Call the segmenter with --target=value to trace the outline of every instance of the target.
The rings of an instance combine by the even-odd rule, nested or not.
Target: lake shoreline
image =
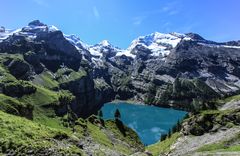
[[[140,101],[130,100],[114,100],[112,101],[104,104],[109,104],[107,103],[111,104],[110,103],[114,104],[121,103],[125,103],[133,105],[142,105],[147,106],[151,106],[153,105],[146,104]]]
[[[165,108],[157,107],[152,105],[148,105],[141,103],[136,103],[132,101],[114,100],[113,102],[107,103],[102,107],[103,119],[105,120],[114,119],[115,117],[115,113],[117,109],[121,112],[121,119],[124,124],[135,131],[139,136],[139,137],[144,144],[148,145],[153,144],[160,140],[162,134],[166,134],[179,120],[182,120],[187,112],[176,110],[169,108]]]
[[[130,100],[132,99],[128,100],[120,100],[116,99],[114,100],[103,104],[113,104],[124,103],[132,105],[136,105],[149,106],[154,106],[159,108],[174,109],[172,110],[183,111],[189,113],[191,113],[187,110],[183,109],[179,107],[174,107],[163,105],[160,106],[152,104],[146,104],[142,101],[136,100]]]

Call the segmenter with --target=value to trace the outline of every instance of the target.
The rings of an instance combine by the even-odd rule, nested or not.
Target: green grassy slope
[[[159,142],[156,143],[152,145],[147,146],[146,149],[149,152],[153,154],[153,156],[155,156],[164,155],[164,154],[169,152],[170,150],[170,146],[175,143],[178,138],[180,137],[180,133],[178,132],[175,133],[171,135],[171,137],[166,139],[166,140]]]
[[[75,138],[69,133],[60,129],[54,129],[41,124],[36,123],[30,120],[20,117],[4,113],[4,112],[0,111],[0,127],[1,131],[0,132],[0,153],[7,153],[11,151],[17,154],[24,154],[30,153],[28,154],[47,153],[51,153],[50,148],[56,153],[69,154],[82,154],[81,150],[74,144]],[[60,145],[60,143],[67,144],[67,148]],[[73,143],[69,142],[70,139]]]

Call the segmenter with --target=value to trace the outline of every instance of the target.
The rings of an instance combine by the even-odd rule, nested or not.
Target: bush
[[[36,92],[36,87],[35,87],[27,82],[25,81],[12,81],[14,82],[9,82],[5,84],[4,83],[3,89],[3,93],[6,95],[13,97],[22,97],[24,95],[28,95]]]
[[[167,134],[161,134],[161,138],[160,141],[164,141],[167,137]]]
[[[17,99],[1,94],[0,95],[0,110],[4,111],[4,112],[16,115],[23,116],[29,119],[32,119],[33,114],[32,113],[33,109],[34,109],[32,105],[19,102]]]
[[[115,114],[114,115],[115,119],[120,119],[121,118],[121,114],[119,110],[120,109],[116,109]]]

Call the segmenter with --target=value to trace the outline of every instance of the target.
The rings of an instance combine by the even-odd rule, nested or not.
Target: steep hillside
[[[88,120],[78,119],[75,126],[71,128],[60,126],[55,126],[53,123],[49,126],[44,125],[37,122],[34,122],[27,119],[7,114],[1,111],[0,112],[0,119],[1,123],[0,126],[1,130],[0,135],[0,154],[13,155],[82,155],[128,155],[133,153],[137,151],[143,151],[143,146],[138,137],[136,133],[132,130],[124,126],[124,133],[118,128],[118,124],[114,121],[109,120],[102,125],[99,119],[95,116],[91,116]]]

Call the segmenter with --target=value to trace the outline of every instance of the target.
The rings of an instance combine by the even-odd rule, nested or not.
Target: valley
[[[240,112],[239,108],[240,72],[240,41],[233,41],[220,43],[208,40],[195,33],[182,34],[178,33],[169,33],[165,34],[157,32],[144,36],[139,37],[133,41],[127,49],[120,49],[106,40],[94,45],[88,45],[75,35],[67,35],[54,26],[44,24],[38,20],[34,20],[24,27],[14,30],[6,29],[1,26],[0,33],[0,150],[0,155],[117,155],[198,155],[205,154],[214,155],[218,152],[230,155],[239,154],[239,138]],[[120,111],[122,116],[112,116],[117,107]],[[140,105],[123,104],[129,101]],[[146,126],[140,128],[141,121]],[[103,115],[98,114],[101,107]],[[117,103],[116,101],[123,101],[122,105]],[[103,104],[114,101],[112,104]],[[162,138],[163,134],[167,134]]]

